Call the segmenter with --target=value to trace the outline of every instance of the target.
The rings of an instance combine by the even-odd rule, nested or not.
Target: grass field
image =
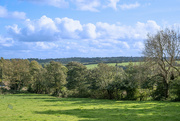
[[[0,96],[0,121],[21,121],[25,120],[30,121],[74,121],[78,120],[85,121],[89,120],[94,121],[180,121],[180,102],[163,102],[149,101],[145,102],[135,101],[125,101],[105,100],[101,100],[81,98],[58,98],[46,95],[28,94],[18,94],[10,95]]]
[[[88,65],[85,66],[89,69],[92,69],[96,67],[97,67],[98,64],[90,64]],[[125,66],[129,65],[130,62],[124,62],[122,63],[118,63],[118,66]],[[106,63],[111,66],[115,66],[117,64],[115,63]],[[136,63],[137,65],[143,62],[131,62],[135,65]],[[179,64],[180,64],[180,61],[175,61]]]
[[[85,66],[89,69],[92,69],[96,67],[97,67],[98,64],[90,64],[88,65]],[[118,63],[118,66],[126,66],[130,63],[128,62],[124,62],[122,63]],[[106,63],[111,66],[115,66],[117,64],[115,63]],[[131,62],[134,64],[139,64],[141,62]]]

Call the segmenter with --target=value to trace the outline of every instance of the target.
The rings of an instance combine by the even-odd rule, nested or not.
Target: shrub
[[[180,101],[180,75],[179,77],[172,81],[170,85],[170,90],[171,88],[170,92],[171,96],[171,100]]]

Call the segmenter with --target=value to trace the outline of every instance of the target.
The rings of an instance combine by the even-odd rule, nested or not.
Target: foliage
[[[14,90],[18,90],[18,91],[22,89],[24,85],[25,87],[28,83],[28,81],[30,81],[29,65],[29,61],[27,60],[14,60],[14,58],[11,62],[13,66],[11,67],[12,69],[12,75],[10,79],[10,88]]]
[[[154,90],[153,91],[152,96],[154,100],[165,100],[164,88],[165,88],[162,79],[163,81],[163,78],[159,76],[155,76],[154,78],[156,82],[156,85]]]
[[[115,77],[116,72],[115,68],[111,66],[109,66],[106,64],[101,63],[97,65],[99,66],[98,67],[91,70],[90,71],[88,78],[88,80],[90,84],[89,88],[93,90],[92,96],[98,98],[107,98],[112,99],[111,93],[109,89],[108,90],[109,83],[110,85],[113,81],[114,75]],[[95,90],[97,93],[94,92]]]
[[[37,93],[40,94],[49,93],[48,91],[49,87],[49,83],[50,82],[46,81],[46,76],[47,70],[44,68],[40,68],[42,69],[36,70],[36,72],[32,75],[32,79],[31,82],[28,86],[28,91],[31,92]]]
[[[173,81],[172,80],[171,87],[171,91],[172,95],[171,98],[176,101],[180,101],[180,76],[178,77]]]
[[[180,33],[179,33],[174,30],[169,29],[165,29],[165,30],[158,31],[157,34],[153,35],[148,35],[148,39],[145,42],[144,56],[147,57],[146,62],[151,64],[151,67],[149,68],[154,68],[156,72],[155,76],[156,75],[160,75],[163,78],[161,82],[160,83],[158,81],[158,89],[161,88],[160,90],[163,91],[164,94],[163,95],[166,100],[169,96],[169,85],[173,71],[176,71],[180,77],[180,72],[179,68],[176,67],[175,63],[180,56]],[[161,83],[161,86],[160,84]]]
[[[87,70],[86,66],[83,65],[83,64],[76,62],[71,62],[66,65],[66,66],[68,70],[67,75],[67,88],[75,93],[70,96],[80,97],[84,97],[88,96],[88,90],[87,86],[88,86],[86,78],[88,70]]]
[[[51,63],[46,66],[47,73],[46,74],[46,81],[50,84],[48,84],[51,89],[53,89],[50,91],[54,94],[52,95],[61,96],[65,96],[61,94],[64,94],[66,90],[65,88],[65,84],[67,83],[66,79],[67,75],[67,71],[66,67],[65,67],[61,64],[57,62],[52,61]]]

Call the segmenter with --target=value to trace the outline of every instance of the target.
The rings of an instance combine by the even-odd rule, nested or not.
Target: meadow
[[[92,69],[96,67],[97,67],[98,64],[87,64],[89,65],[85,65],[88,69]],[[118,66],[128,66],[130,62],[121,62],[123,63],[118,63]],[[116,63],[107,63],[107,65],[112,66],[116,66]],[[133,65],[137,65],[141,63],[142,65],[142,62],[132,62]],[[180,65],[180,61],[176,61],[178,65],[179,63]]]
[[[85,65],[88,69],[92,69],[96,67],[97,67],[98,64],[88,64],[90,65]],[[125,62],[121,63],[118,63],[118,66],[125,66],[129,65],[130,62]],[[107,63],[107,65],[112,66],[116,66],[116,63]],[[133,65],[141,63],[139,62],[133,62],[132,61]]]
[[[29,121],[79,121],[77,120],[85,121],[89,120],[94,121],[180,121],[180,102],[158,101],[124,101],[110,100],[100,99],[78,98],[59,98],[41,94],[9,94],[5,95],[0,95],[0,121],[22,121],[26,120]]]

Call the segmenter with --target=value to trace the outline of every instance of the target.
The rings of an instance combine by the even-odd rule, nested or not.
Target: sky
[[[147,38],[147,34],[156,34],[157,31],[171,27],[180,27],[180,0],[0,0],[0,56],[7,59],[14,58],[56,58],[79,57],[107,57],[130,56],[143,56],[142,52],[144,48],[144,42]]]

